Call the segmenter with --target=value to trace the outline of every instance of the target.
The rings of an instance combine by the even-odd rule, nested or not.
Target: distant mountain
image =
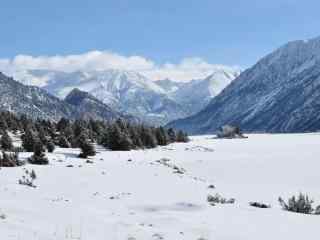
[[[139,120],[129,115],[125,115],[115,111],[107,105],[102,102],[94,97],[90,94],[86,92],[82,91],[78,89],[73,89],[67,96],[64,101],[73,106],[77,108],[77,114],[76,118],[85,119],[106,120],[113,121],[119,118],[125,119],[134,122],[139,122]]]
[[[33,118],[40,118],[56,120],[60,119],[61,117],[72,118],[76,113],[76,109],[63,101],[56,97],[51,95],[41,88],[29,86],[24,85],[1,73],[0,74],[0,111],[8,111],[19,114],[25,114]]]
[[[211,75],[204,79],[196,80],[191,81],[186,83],[179,88],[171,94],[171,97],[177,102],[185,107],[191,115],[196,113],[205,108],[212,99],[214,97],[217,95],[238,76],[239,76],[240,72],[236,70],[218,69]]]
[[[154,82],[159,86],[168,94],[175,92],[185,85],[187,83],[183,82],[179,82],[173,81],[169,79],[165,79],[163,80],[159,80]]]
[[[320,38],[316,38],[308,41],[295,41],[289,43],[263,58],[255,65],[251,68],[245,71],[216,97],[212,100],[206,108],[199,113],[190,117],[184,119],[171,122],[168,126],[183,129],[193,134],[201,134],[214,132],[221,126],[227,124],[239,125],[243,129],[247,131],[288,132],[296,132],[315,131],[320,129]]]
[[[135,116],[144,121],[153,124],[165,124],[173,120],[186,117],[198,112],[206,106],[212,98],[216,95],[238,75],[238,71],[230,68],[226,68],[218,67],[212,75],[205,79],[194,80],[190,82],[179,82],[168,79],[156,81],[153,81],[142,75],[133,71],[116,70],[98,71],[79,71],[71,73],[47,70],[30,70],[19,73],[19,78],[21,82],[42,87],[51,93],[63,99],[75,88],[89,93],[93,96],[109,106],[114,110]]]
[[[149,79],[138,73],[132,71],[114,70],[86,72],[74,72],[70,73],[44,70],[30,70],[25,72],[24,77],[20,77],[20,81],[30,84],[40,85],[51,93],[63,99],[71,91],[75,88],[88,92],[93,96],[119,112],[124,112],[138,117],[145,121],[155,124],[164,124],[171,120],[188,116],[188,113],[176,102],[169,97],[164,89]]]

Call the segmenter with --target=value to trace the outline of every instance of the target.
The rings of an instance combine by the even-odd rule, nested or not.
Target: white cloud
[[[160,65],[151,60],[141,56],[125,56],[115,53],[107,51],[91,51],[83,54],[73,55],[67,55],[63,56],[59,55],[53,56],[41,56],[19,55],[11,59],[0,59],[0,70],[10,75],[19,76],[19,72],[31,69],[39,69],[63,71],[68,72],[79,71],[101,71],[109,69],[115,69],[130,70],[139,72],[154,80],[169,78],[178,81],[187,81],[206,77],[218,69],[238,69],[220,65],[211,64],[198,57],[184,59],[179,63],[175,64],[171,63],[167,63]]]

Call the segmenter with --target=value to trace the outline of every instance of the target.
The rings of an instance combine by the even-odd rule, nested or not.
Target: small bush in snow
[[[317,206],[314,212],[315,215],[320,215],[320,205],[318,206]]]
[[[22,179],[18,179],[20,180],[18,181],[20,185],[23,185],[35,188],[36,187],[33,182],[34,182],[34,181],[37,177],[35,171],[33,170],[30,172],[29,170],[25,169],[25,175],[22,176]]]
[[[233,204],[235,203],[235,199],[233,198],[227,199],[223,197],[219,194],[218,193],[214,195],[208,195],[207,200],[210,204],[210,205],[215,206],[217,204]]]
[[[255,202],[250,202],[249,205],[253,207],[262,208],[271,208],[271,206],[267,204],[263,203]]]
[[[306,214],[310,214],[314,213],[314,210],[312,204],[313,204],[313,200],[310,199],[308,195],[303,195],[305,194],[300,193],[298,197],[294,196],[293,196],[287,200],[289,201],[285,202],[280,196],[279,198],[279,202],[282,207],[284,210],[293,212]],[[318,210],[319,206],[316,211]]]

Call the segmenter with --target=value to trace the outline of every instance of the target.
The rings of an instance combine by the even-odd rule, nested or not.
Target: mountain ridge
[[[223,125],[228,124],[232,124],[240,126],[244,131],[279,132],[298,132],[315,131],[320,129],[320,119],[319,115],[320,109],[320,38],[316,38],[308,41],[296,41],[290,42],[264,57],[253,66],[245,71],[209,103],[207,107],[197,114],[190,117],[171,122],[166,126],[179,128],[194,134],[203,134],[215,132]]]

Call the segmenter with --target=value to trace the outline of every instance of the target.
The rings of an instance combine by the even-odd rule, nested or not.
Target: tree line
[[[95,155],[96,151],[94,145],[99,144],[112,151],[127,151],[135,149],[140,149],[153,148],[159,146],[164,146],[174,142],[185,142],[189,141],[187,134],[181,131],[176,131],[172,128],[166,129],[163,127],[154,127],[143,124],[133,124],[122,119],[119,119],[113,122],[99,121],[93,119],[88,121],[79,119],[74,121],[64,118],[57,122],[41,119],[33,120],[24,115],[19,116],[9,112],[0,112],[0,147],[3,152],[2,155],[9,154],[5,152],[14,152],[25,151],[34,153],[29,160],[30,163],[39,164],[47,164],[48,161],[45,155],[45,151],[53,152],[56,146],[64,148],[80,148],[81,150],[79,157],[84,158]],[[21,134],[22,148],[18,148],[14,147],[9,132],[15,134]],[[13,159],[17,154],[12,154]],[[0,159],[4,156],[0,156]]]

